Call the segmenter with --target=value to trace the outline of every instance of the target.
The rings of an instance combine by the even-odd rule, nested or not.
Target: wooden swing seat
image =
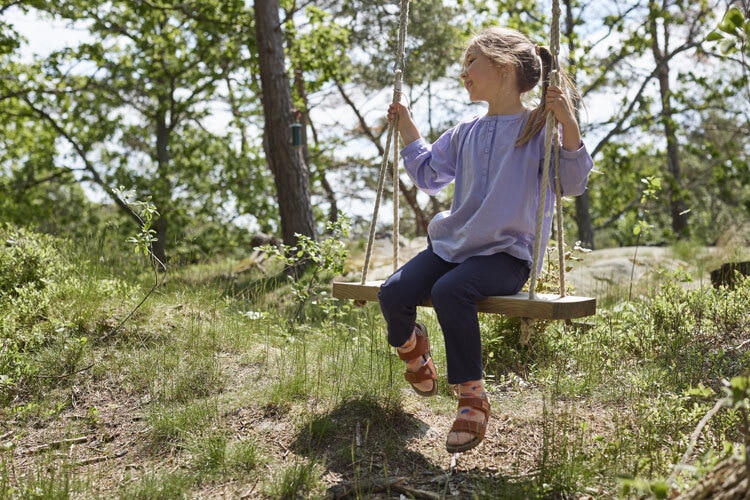
[[[514,295],[490,297],[483,301],[478,303],[478,312],[502,314],[509,316],[523,318],[557,320],[572,319],[596,315],[596,298],[576,296],[568,296],[562,297],[556,294],[537,294],[533,300],[529,299],[528,293],[522,292]],[[378,302],[377,295],[382,281],[369,281],[364,284],[347,282],[338,282],[334,281],[332,285],[332,293],[335,298],[363,301]],[[431,303],[427,302],[421,306],[431,307]]]

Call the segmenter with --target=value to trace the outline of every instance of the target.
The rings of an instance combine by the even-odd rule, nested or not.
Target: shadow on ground
[[[391,404],[364,399],[346,401],[327,414],[320,415],[309,421],[298,433],[291,445],[292,451],[322,464],[326,471],[324,476],[328,485],[327,498],[334,499],[354,498],[379,499],[399,499],[404,498],[427,499],[454,498],[534,498],[537,487],[533,479],[504,477],[495,471],[488,469],[456,470],[439,465],[427,455],[414,450],[408,443],[423,440],[431,431],[429,424],[406,412],[396,403]]]

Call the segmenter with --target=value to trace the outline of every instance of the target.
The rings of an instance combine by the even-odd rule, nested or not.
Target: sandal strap
[[[430,363],[425,363],[420,369],[415,372],[411,372],[407,371],[404,374],[405,379],[411,384],[415,384],[420,383],[427,380],[437,380],[437,376],[434,370],[431,369]],[[431,370],[432,373],[426,373]]]
[[[487,421],[472,421],[459,418],[454,421],[450,431],[453,432],[466,432],[478,437],[482,437],[485,435],[487,426]]]
[[[429,339],[426,335],[426,330],[423,325],[417,323],[416,341],[416,345],[412,350],[405,352],[398,351],[399,358],[404,361],[409,361],[424,355],[429,355],[430,349]]]
[[[469,407],[480,411],[484,413],[485,417],[485,423],[489,418],[491,408],[489,400],[486,395],[483,397],[465,397],[459,398],[458,403],[458,407]]]
[[[458,407],[469,407],[482,412],[485,417],[483,421],[474,421],[465,419],[460,417],[454,420],[451,430],[452,431],[469,433],[483,440],[489,419],[490,413],[490,405],[489,400],[486,395],[483,397],[469,397],[459,398]]]

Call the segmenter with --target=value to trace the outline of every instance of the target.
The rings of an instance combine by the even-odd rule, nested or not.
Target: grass
[[[750,282],[731,290],[694,286],[684,272],[655,272],[633,300],[627,302],[628,287],[606,289],[608,304],[586,321],[541,325],[528,345],[520,345],[520,322],[509,317],[482,316],[486,369],[494,415],[487,441],[478,451],[462,455],[454,469],[441,446],[455,410],[452,390],[441,377],[438,397],[420,400],[405,388],[402,364],[385,341],[384,325],[376,305],[358,308],[325,295],[329,273],[305,275],[300,287],[283,280],[269,280],[273,267],[232,276],[232,262],[220,261],[170,270],[165,281],[125,325],[120,321],[154,283],[146,265],[124,255],[79,255],[63,245],[64,259],[42,241],[34,257],[50,260],[41,282],[55,285],[18,294],[5,314],[3,364],[12,376],[0,377],[0,498],[183,498],[188,497],[317,498],[346,490],[351,497],[412,495],[424,489],[438,495],[481,498],[659,497],[673,468],[679,463],[697,424],[724,393],[723,380],[743,373],[748,365]],[[683,490],[742,443],[742,410],[727,406],[704,428],[688,465],[674,486]],[[433,335],[433,354],[439,373],[445,374],[445,355],[434,313],[426,309],[419,314]],[[66,449],[47,445],[66,438],[84,439]],[[55,261],[74,263],[74,279],[65,265],[55,271]]]

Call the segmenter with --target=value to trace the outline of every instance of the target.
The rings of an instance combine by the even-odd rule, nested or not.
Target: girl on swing
[[[459,389],[458,413],[445,443],[449,453],[465,452],[477,446],[484,439],[491,408],[483,383],[482,351],[476,302],[491,296],[516,294],[530,278],[544,150],[546,112],[553,112],[561,128],[559,175],[563,195],[583,194],[593,162],[582,141],[573,106],[562,88],[548,85],[553,55],[515,30],[495,27],[484,30],[471,40],[463,56],[462,80],[472,102],[488,102],[487,114],[456,124],[430,145],[421,136],[407,108],[402,102],[389,105],[388,121],[398,116],[398,129],[405,147],[401,151],[407,173],[419,188],[432,196],[454,181],[454,196],[450,210],[437,214],[428,226],[428,247],[404,265],[382,284],[378,300],[387,325],[388,342],[396,347],[400,358],[406,362],[405,377],[418,395],[431,396],[437,393],[437,374],[430,352],[426,328],[416,321],[416,306],[430,298],[444,336],[448,382]],[[526,109],[521,97],[542,82],[541,102],[535,109]],[[551,228],[551,215],[544,218],[541,246],[543,256]],[[549,214],[554,200],[551,189],[547,197]]]

